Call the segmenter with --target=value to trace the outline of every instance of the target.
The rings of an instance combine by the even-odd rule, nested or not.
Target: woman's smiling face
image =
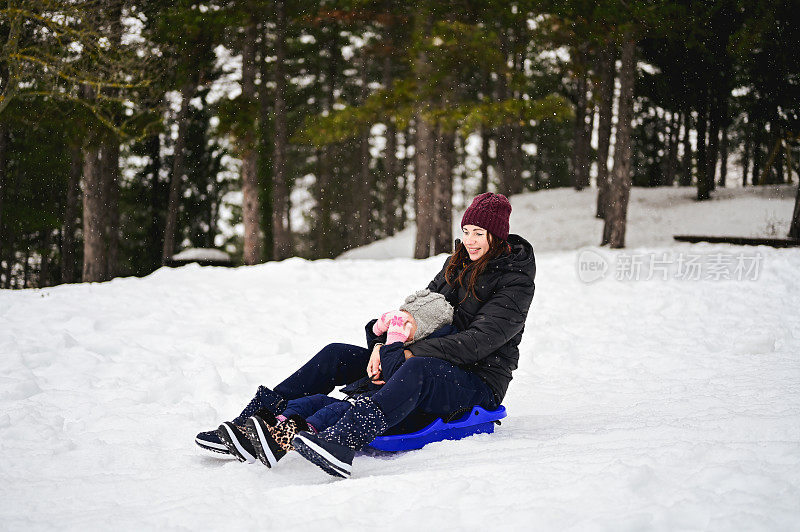
[[[463,243],[467,250],[470,260],[475,261],[481,258],[489,249],[489,240],[488,232],[484,229],[474,225],[466,225],[462,228],[464,237]]]

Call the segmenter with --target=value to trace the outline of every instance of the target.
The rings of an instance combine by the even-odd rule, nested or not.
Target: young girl
[[[272,467],[289,451],[294,449],[290,441],[301,431],[308,431],[315,434],[335,424],[349,408],[355,399],[368,396],[377,391],[405,360],[403,348],[425,338],[444,336],[458,331],[452,325],[453,308],[441,294],[421,290],[407,297],[398,310],[387,312],[367,325],[367,344],[380,345],[380,356],[372,357],[367,367],[367,377],[346,386],[342,391],[348,394],[348,400],[338,399],[321,394],[317,394],[288,401],[285,410],[277,416],[267,408],[263,408],[247,419],[242,427],[234,421],[222,423],[216,433],[228,452],[241,461],[254,462],[254,453],[265,466]]]

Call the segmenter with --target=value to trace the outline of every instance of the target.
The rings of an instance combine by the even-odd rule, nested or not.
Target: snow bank
[[[290,521],[292,529],[405,530],[410,528],[456,530],[793,529],[800,518],[800,322],[798,315],[800,250],[754,249],[762,258],[756,280],[617,280],[615,274],[587,285],[577,278],[575,251],[538,253],[537,290],[521,349],[521,360],[504,403],[510,414],[495,434],[436,444],[405,454],[356,457],[353,479],[338,482],[291,453],[275,470],[204,454],[193,442],[194,435],[236,415],[260,384],[273,385],[329,341],[362,343],[363,323],[380,312],[397,306],[409,291],[426,285],[444,258],[308,262],[299,259],[235,269],[192,266],[159,270],[148,278],[0,293],[0,521],[3,529],[283,529]],[[695,253],[732,255],[738,247],[683,244],[603,254],[612,265],[632,253]],[[386,271],[403,271],[403,282],[392,281]]]
[[[172,261],[206,261],[227,262],[231,262],[231,258],[229,254],[220,250],[212,248],[187,248],[172,256]]]

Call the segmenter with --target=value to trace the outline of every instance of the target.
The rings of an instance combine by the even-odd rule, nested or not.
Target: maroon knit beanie
[[[461,227],[468,225],[474,225],[483,228],[499,239],[506,240],[509,234],[509,219],[512,208],[507,198],[503,195],[486,192],[475,197],[470,205],[466,210],[462,218]]]

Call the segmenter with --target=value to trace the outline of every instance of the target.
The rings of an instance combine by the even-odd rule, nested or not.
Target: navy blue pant
[[[488,385],[476,375],[437,358],[419,356],[411,358],[401,365],[380,390],[372,395],[372,399],[382,411],[389,427],[396,425],[416,410],[442,417],[461,409],[477,405],[493,410],[498,406]],[[371,352],[366,348],[348,344],[328,344],[298,370],[273,389],[288,400],[316,394],[328,395],[336,386],[348,384],[364,376]]]
[[[286,408],[283,413],[284,416],[299,415],[318,431],[321,431],[335,424],[343,415],[350,408],[351,404],[345,400],[337,399],[321,394],[316,394],[310,396],[289,400]]]

